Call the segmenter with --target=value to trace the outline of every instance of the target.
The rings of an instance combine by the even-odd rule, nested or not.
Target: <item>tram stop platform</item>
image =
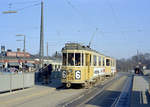
[[[131,98],[131,107],[150,107],[150,95],[149,90],[150,80],[150,76],[145,76],[135,75],[133,80],[133,84]]]

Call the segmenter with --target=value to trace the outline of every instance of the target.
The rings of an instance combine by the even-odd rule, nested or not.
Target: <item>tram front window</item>
[[[110,59],[106,59],[106,66],[110,66]]]
[[[68,53],[68,65],[70,66],[74,66],[75,58],[74,57],[74,53]]]
[[[66,65],[67,63],[67,54],[65,53],[63,53],[63,65]]]
[[[81,56],[81,54],[79,53],[75,53],[75,66],[80,66],[81,64],[81,60],[80,62]]]

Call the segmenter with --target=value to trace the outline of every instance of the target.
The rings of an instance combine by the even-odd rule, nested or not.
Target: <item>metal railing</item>
[[[34,81],[35,81],[34,77],[34,73],[2,73],[1,71],[0,76],[0,92],[10,91],[11,92],[13,90],[19,89],[23,89],[25,88],[34,86]]]

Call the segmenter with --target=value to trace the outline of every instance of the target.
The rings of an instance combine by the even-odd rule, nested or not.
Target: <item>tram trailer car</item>
[[[108,76],[113,76],[116,72],[116,61],[115,59],[104,55],[86,46],[81,45],[77,43],[67,43],[64,48],[62,48],[63,61],[62,70],[62,80],[61,78],[62,83],[66,85],[68,88],[73,84],[79,84],[85,86],[85,87],[90,85],[93,83],[97,82],[101,77]]]

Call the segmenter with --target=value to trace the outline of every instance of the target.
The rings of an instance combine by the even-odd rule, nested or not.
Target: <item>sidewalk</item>
[[[131,97],[131,107],[150,107],[150,96],[148,92],[149,88],[149,77],[147,76],[140,76],[136,75],[135,77],[134,75],[133,85]]]
[[[51,83],[47,85],[40,84],[33,86],[33,87],[22,90],[10,92],[2,94],[0,94],[0,107],[16,107],[16,106],[20,107],[20,104],[23,104],[28,103],[30,106],[30,104],[33,100],[33,103],[35,100],[35,102],[39,99],[41,99],[48,102],[46,98],[45,97],[53,95],[51,94],[54,93],[59,93],[56,90],[56,88],[61,86],[61,84],[60,80],[56,79],[53,79]],[[43,102],[39,103],[41,102],[37,102],[40,104],[38,105],[43,104]],[[12,106],[13,105],[15,106]]]
[[[61,86],[62,86],[61,80],[59,79],[51,79],[51,83],[50,81],[49,84],[45,84],[44,82],[40,82],[35,85],[37,85],[50,87],[55,89]]]

